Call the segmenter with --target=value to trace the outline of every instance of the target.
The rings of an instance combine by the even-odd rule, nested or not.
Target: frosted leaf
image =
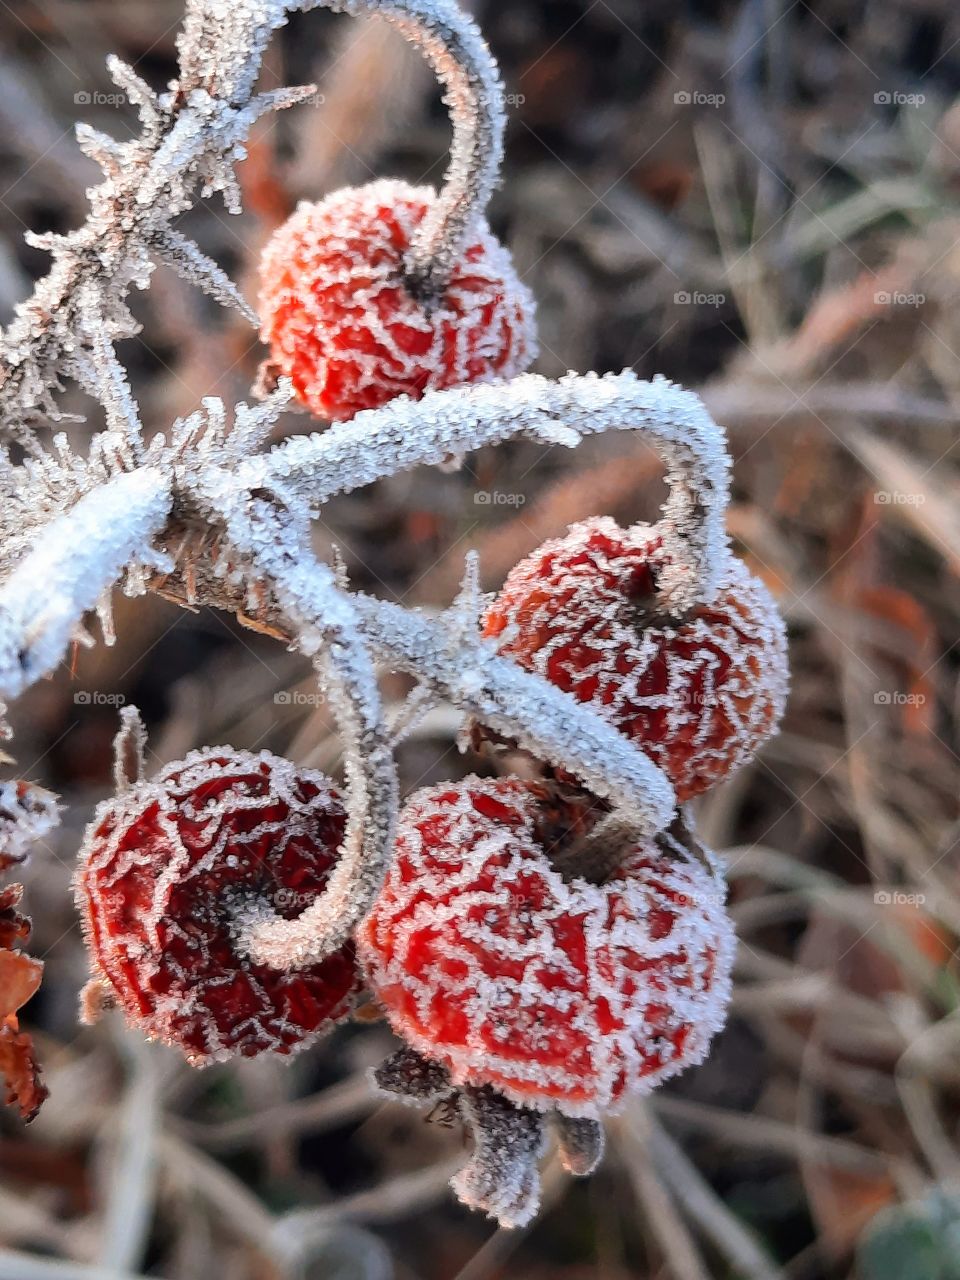
[[[419,791],[404,804],[398,830],[396,857],[379,900],[357,934],[359,953],[369,983],[397,1034],[412,1047],[447,1067],[455,1086],[493,1086],[517,1105],[590,1119],[620,1106],[628,1095],[644,1093],[704,1057],[715,1033],[724,1023],[729,996],[735,934],[725,907],[725,886],[697,854],[679,844],[667,854],[651,841],[639,842],[619,870],[602,885],[563,878],[555,869],[538,833],[543,804],[536,789],[518,779],[468,779]]]

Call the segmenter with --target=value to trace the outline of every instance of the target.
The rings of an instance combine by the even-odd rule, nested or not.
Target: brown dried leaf
[[[30,1035],[20,1031],[16,1017],[11,1015],[0,1024],[0,1077],[6,1084],[4,1099],[5,1105],[17,1105],[23,1119],[28,1122],[35,1118],[49,1092],[42,1082],[33,1044]]]
[[[43,968],[42,962],[20,953],[7,950],[0,950],[0,1018],[6,1018],[12,1015],[36,993],[41,983]]]
[[[27,938],[30,931],[30,922],[17,911],[23,892],[22,885],[13,884],[0,891],[0,948],[9,949],[19,942]]]

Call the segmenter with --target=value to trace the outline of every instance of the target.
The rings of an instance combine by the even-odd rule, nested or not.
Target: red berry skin
[[[185,760],[169,765],[153,781],[141,783],[100,805],[85,835],[75,886],[94,972],[131,1022],[148,1036],[180,1048],[194,1065],[270,1051],[286,1055],[317,1039],[350,1013],[360,986],[352,943],[318,964],[285,973],[255,964],[237,951],[237,916],[265,907],[287,918],[298,915],[324,889],[346,829],[344,805],[325,775],[301,769],[264,751],[256,755],[226,747],[191,753]]]
[[[738,558],[728,555],[716,598],[675,623],[658,615],[657,582],[668,562],[658,530],[641,524],[624,531],[610,518],[598,517],[571,527],[563,537],[547,542],[514,567],[483,622],[483,634],[497,641],[499,650],[588,705],[635,742],[664,770],[682,803],[706,791],[752,757],[760,744],[775,732],[784,708],[788,677],[785,630],[771,595]]]
[[[403,395],[419,398],[428,390],[511,377],[525,370],[536,356],[533,298],[515,275],[510,256],[483,224],[476,228],[461,254],[442,297],[425,304],[410,294],[404,282],[404,261],[415,231],[438,198],[431,188],[415,188],[398,181],[383,180],[362,187],[339,190],[319,203],[303,203],[269,240],[262,257],[260,303],[263,341],[270,346],[272,369],[290,378],[301,401],[320,417],[343,420]]]
[[[536,831],[541,806],[535,790],[519,779],[468,780],[415,793],[401,815],[396,861],[377,902],[357,933],[358,951],[370,985],[398,1035],[425,1056],[446,1065],[456,1085],[491,1086],[520,1106],[594,1118],[702,1059],[724,1019],[729,997],[734,940],[721,882],[699,862],[670,859],[654,845],[638,848],[604,885],[562,879],[544,853]]]

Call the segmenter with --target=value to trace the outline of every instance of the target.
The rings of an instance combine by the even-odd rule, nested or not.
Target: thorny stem
[[[445,290],[463,243],[485,208],[499,177],[503,154],[504,119],[503,88],[496,65],[477,27],[454,0],[305,0],[304,8],[324,3],[332,9],[357,16],[368,12],[382,15],[425,54],[445,88],[445,101],[450,108],[453,131],[450,158],[439,200],[416,232],[406,263],[409,289],[426,300],[438,298]]]
[[[118,59],[110,59],[110,73],[140,112],[142,132],[123,144],[84,125],[77,127],[81,148],[104,169],[105,182],[90,191],[91,211],[84,225],[66,235],[30,236],[31,243],[52,253],[53,265],[0,336],[0,432],[36,452],[38,445],[28,426],[43,415],[58,416],[52,393],[64,372],[90,387],[90,356],[102,367],[113,366],[112,342],[137,330],[123,302],[133,283],[146,285],[152,261],[159,257],[225,305],[232,305],[254,323],[255,315],[219,266],[168,224],[193,203],[198,185],[205,196],[221,190],[231,211],[239,212],[239,193],[231,167],[242,157],[244,140],[258,115],[295,104],[313,87],[253,95],[262,57],[272,33],[295,11],[324,6],[353,15],[380,13],[423,50],[445,87],[453,123],[451,157],[441,197],[420,228],[407,260],[411,288],[427,298],[442,294],[464,238],[486,206],[501,169],[504,125],[503,94],[498,70],[477,28],[452,0],[190,0],[178,45],[181,76],[160,96]],[[142,443],[132,436],[129,446],[138,453]]]

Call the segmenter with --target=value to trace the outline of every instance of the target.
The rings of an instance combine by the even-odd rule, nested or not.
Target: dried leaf
[[[41,1080],[40,1071],[31,1037],[26,1033],[20,1032],[16,1017],[11,1015],[0,1026],[0,1076],[6,1083],[5,1104],[17,1106],[23,1119],[28,1122],[35,1118],[48,1092]]]

